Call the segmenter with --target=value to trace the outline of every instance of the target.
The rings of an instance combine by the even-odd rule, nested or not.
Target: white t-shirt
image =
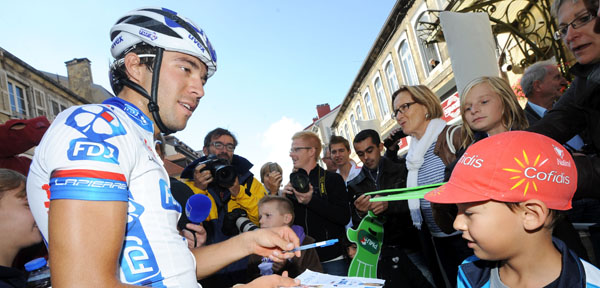
[[[128,201],[127,227],[120,257],[120,280],[125,283],[158,287],[197,287],[195,260],[187,245],[185,238],[179,235],[176,226],[182,209],[171,193],[168,175],[154,148],[152,121],[132,104],[116,97],[107,100],[102,104],[96,104],[72,107],[59,114],[36,149],[27,182],[29,204],[37,224],[44,237],[48,242],[48,209],[50,200],[65,199],[100,201]]]

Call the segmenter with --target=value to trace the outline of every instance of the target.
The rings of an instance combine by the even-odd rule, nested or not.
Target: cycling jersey
[[[66,199],[96,201],[128,201],[127,225],[120,257],[120,280],[125,283],[158,287],[188,287],[197,286],[195,260],[187,245],[185,238],[179,235],[176,226],[182,209],[170,192],[168,175],[154,149],[153,125],[150,119],[131,103],[115,97],[107,100],[103,103],[71,107],[58,115],[36,149],[27,184],[28,198],[32,212],[45,240],[48,241],[48,208],[51,200]]]

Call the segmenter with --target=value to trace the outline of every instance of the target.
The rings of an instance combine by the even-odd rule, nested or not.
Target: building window
[[[27,108],[26,101],[25,88],[18,84],[9,80],[8,83],[9,96],[11,111],[13,116],[17,116],[19,118],[27,118]]]
[[[51,116],[53,119],[61,112],[67,108],[66,106],[60,103],[53,99],[51,99],[50,102],[51,114],[52,112]]]
[[[347,137],[344,132],[343,128],[343,124],[342,127],[339,128],[339,135],[346,139],[347,139]]]
[[[388,82],[388,86],[392,94],[399,89],[399,84],[397,78],[397,77],[394,66],[392,61],[391,60],[386,64],[385,69],[386,77]]]
[[[354,114],[350,114],[350,120],[352,128],[353,135],[354,135],[358,134],[359,130],[357,124]]]
[[[401,64],[403,75],[404,82],[408,85],[418,85],[419,83],[413,58],[409,48],[407,40],[404,40],[400,45],[398,52],[400,56]]]
[[[356,107],[355,105],[355,112],[357,116],[358,121],[359,120],[363,120],[362,109],[360,105],[360,103],[357,103]]]
[[[421,57],[421,61],[426,75],[429,75],[430,72],[441,64],[441,58],[438,47],[436,43],[427,44],[421,39],[417,37],[417,41]],[[431,22],[430,15],[427,11],[427,7],[424,3],[419,9],[412,20],[412,24],[415,32],[415,34],[419,35],[419,29],[424,29],[419,24],[419,22],[427,23]]]
[[[343,125],[345,133],[348,136],[344,138],[347,138],[345,139],[351,142],[350,135],[347,123],[344,120],[344,125]]]
[[[47,111],[46,107],[47,105],[44,93],[41,91],[36,89],[35,91],[34,89],[34,97],[36,116],[41,116],[46,115]]]
[[[378,104],[382,119],[386,119],[387,115],[389,114],[389,110],[385,95],[385,94],[382,83],[380,77],[377,77],[374,82],[375,89],[376,91]]]
[[[368,120],[371,120],[376,119],[374,110],[370,95],[368,91],[367,90],[364,94],[364,99],[367,112]]]

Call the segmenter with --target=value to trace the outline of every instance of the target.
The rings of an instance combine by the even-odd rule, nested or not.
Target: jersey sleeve
[[[41,166],[45,166],[43,176],[49,188],[49,200],[64,199],[69,199],[99,201],[128,201],[128,170],[134,165],[135,159],[131,159],[128,155],[136,155],[133,147],[139,147],[130,142],[137,140],[131,138],[123,123],[109,107],[102,105],[89,105],[71,108],[65,113],[59,115],[41,142],[34,161],[39,161]]]

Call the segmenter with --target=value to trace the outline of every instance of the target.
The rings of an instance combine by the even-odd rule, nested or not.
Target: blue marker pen
[[[283,253],[293,252],[298,251],[319,247],[324,247],[332,245],[338,242],[338,239],[332,239],[324,241],[323,241],[305,245],[303,245],[288,251],[283,251]]]

